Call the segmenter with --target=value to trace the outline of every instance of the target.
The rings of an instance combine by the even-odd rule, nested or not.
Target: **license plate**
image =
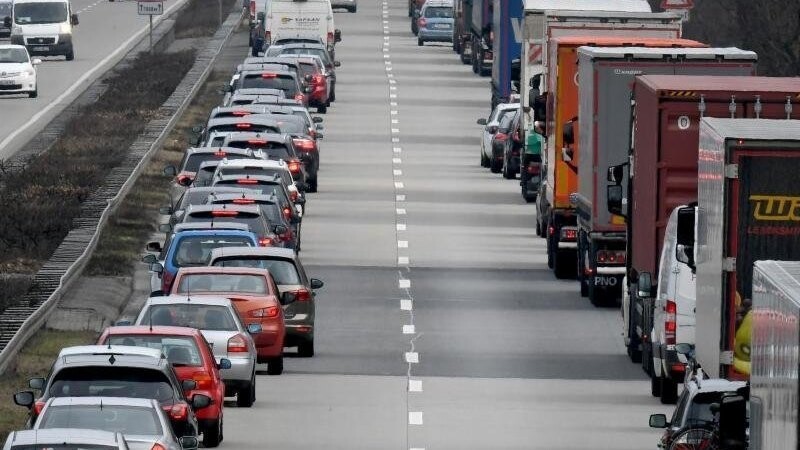
[[[448,28],[450,28],[449,24],[434,24],[434,27],[437,28],[443,29]]]
[[[0,80],[0,85],[12,85],[14,84],[14,80]]]
[[[49,51],[49,47],[47,46],[36,46],[31,49],[34,51]]]

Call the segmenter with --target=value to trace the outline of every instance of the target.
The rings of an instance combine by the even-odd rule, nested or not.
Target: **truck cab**
[[[77,14],[73,13],[69,0],[19,0],[13,2],[11,17],[4,17],[4,25],[11,28],[11,43],[17,45],[24,45],[31,55],[52,56],[58,56],[63,55],[69,61],[74,60],[73,37],[73,29],[79,22]]]

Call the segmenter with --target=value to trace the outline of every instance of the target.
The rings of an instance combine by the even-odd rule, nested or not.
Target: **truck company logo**
[[[753,195],[749,199],[754,204],[753,216],[756,220],[763,221],[800,221],[800,197],[794,196]]]
[[[642,70],[630,69],[615,69],[614,72],[615,75],[640,75],[644,73]]]
[[[292,21],[293,19],[289,17],[282,17],[281,19],[281,23],[284,24],[286,24]]]

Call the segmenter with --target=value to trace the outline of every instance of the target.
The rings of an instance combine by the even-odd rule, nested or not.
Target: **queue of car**
[[[306,195],[317,191],[323,118],[309,113],[326,114],[333,99],[336,66],[327,43],[310,43],[304,38],[283,37],[281,44],[265,47],[271,56],[248,56],[232,73],[222,104],[210,111],[206,123],[193,128],[192,144],[178,165],[165,167],[164,174],[173,178],[160,211],[159,238],[147,244],[143,260],[151,270],[151,293],[133,321],[121,321],[103,331],[95,345],[62,348],[46,378],[30,378],[27,389],[14,394],[15,403],[29,409],[28,430],[12,432],[5,447],[33,444],[75,445],[79,448],[173,450],[218,446],[224,440],[224,412],[226,399],[245,409],[255,404],[259,371],[275,377],[284,371],[284,352],[294,348],[300,358],[314,357],[315,297],[323,282],[307,275],[300,258],[302,225],[306,211]]]

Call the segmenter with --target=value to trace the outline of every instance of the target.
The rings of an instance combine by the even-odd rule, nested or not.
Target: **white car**
[[[27,50],[23,45],[0,45],[0,94],[22,94],[26,93],[29,97],[34,98],[38,96],[37,83],[37,75],[35,66],[41,63],[41,59],[31,59]]]
[[[520,108],[520,103],[502,103],[497,105],[490,115],[488,119],[480,119],[476,122],[480,125],[484,125],[484,129],[482,133],[481,148],[481,167],[489,167],[489,163],[492,155],[492,138],[497,131],[499,125],[502,118],[509,113]]]

